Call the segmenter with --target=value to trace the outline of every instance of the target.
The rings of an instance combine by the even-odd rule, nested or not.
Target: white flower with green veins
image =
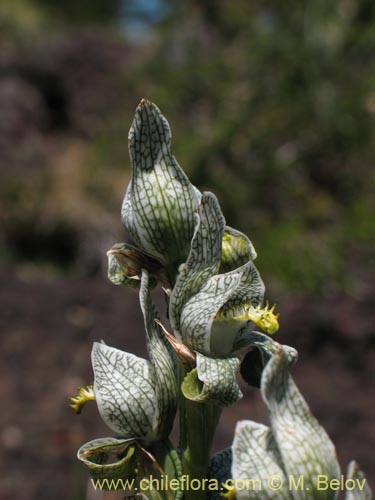
[[[167,465],[173,478],[178,473],[179,461],[176,453],[168,443],[168,437],[172,427],[177,405],[177,388],[175,374],[174,354],[160,327],[155,321],[158,316],[149,294],[149,280],[148,273],[143,271],[140,289],[140,301],[145,323],[146,338],[150,361],[108,346],[102,343],[95,343],[92,352],[92,361],[94,373],[94,385],[92,390],[81,390],[78,398],[72,398],[74,410],[81,410],[80,398],[87,400],[95,398],[101,416],[105,422],[119,437],[98,439],[82,446],[78,452],[78,458],[88,466],[94,478],[114,478],[123,479],[127,477],[143,478],[145,471],[156,474]],[[163,499],[176,498],[169,493],[146,497]],[[114,461],[110,459],[112,455],[117,457]]]
[[[224,497],[231,500],[267,500],[271,498],[277,500],[334,500],[338,495],[338,490],[325,486],[340,479],[341,473],[334,446],[326,432],[311,413],[309,407],[296,386],[288,371],[289,361],[287,355],[282,349],[278,349],[270,359],[263,371],[261,383],[262,395],[268,409],[270,421],[270,427],[251,421],[242,421],[237,423],[234,440],[231,449],[227,449],[214,456],[211,462],[209,477],[216,478],[223,484],[230,485]],[[346,493],[346,500],[370,500],[372,496],[363,474],[355,463],[351,461],[346,478],[354,479],[355,490]],[[224,496],[213,492],[209,500],[218,500]]]
[[[190,182],[186,175],[178,164],[171,151],[171,133],[169,124],[156,105],[143,98],[136,110],[135,116],[129,133],[129,150],[132,167],[131,181],[127,189],[122,208],[122,221],[134,243],[143,251],[155,258],[167,268],[172,280],[177,271],[179,265],[185,261],[189,253],[190,243],[194,231],[195,219],[194,215],[200,200],[200,193]]]
[[[196,224],[190,252],[186,262],[181,266],[170,300],[169,313],[171,324],[176,337],[197,352],[197,366],[186,378],[182,387],[185,396],[196,401],[210,401],[222,406],[228,406],[242,396],[236,378],[240,363],[238,354],[246,348],[255,347],[263,351],[266,359],[279,345],[266,335],[253,332],[255,324],[268,333],[274,333],[278,327],[277,317],[271,309],[261,307],[264,293],[264,285],[253,262],[255,252],[249,240],[239,232],[225,226],[225,221],[216,198],[212,193],[203,193],[196,217]],[[291,362],[295,357],[295,350],[285,347],[291,355]],[[226,273],[219,273],[224,268],[229,269]]]

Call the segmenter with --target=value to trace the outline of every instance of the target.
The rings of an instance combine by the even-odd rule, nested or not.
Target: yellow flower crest
[[[78,395],[75,397],[71,397],[72,404],[70,404],[70,407],[78,414],[82,413],[81,412],[83,407],[88,401],[95,400],[95,395],[94,390],[92,385],[90,385],[86,387],[80,387],[76,390],[78,390]]]
[[[279,321],[278,323],[279,314],[274,314],[274,312],[276,305],[274,305],[270,309],[268,300],[265,308],[262,308],[259,303],[256,307],[252,306],[248,309],[247,313],[247,317],[267,334],[272,334],[276,333],[279,328]]]
[[[214,319],[218,321],[231,322],[235,321],[240,322],[252,321],[257,326],[262,329],[266,334],[275,334],[279,328],[279,321],[278,323],[279,314],[275,314],[274,312],[276,305],[275,305],[270,308],[267,300],[266,307],[261,307],[260,303],[256,306],[249,304],[244,304],[235,308],[220,310]]]

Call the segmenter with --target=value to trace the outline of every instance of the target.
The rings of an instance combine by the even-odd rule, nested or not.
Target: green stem
[[[210,459],[210,452],[213,439],[221,413],[221,408],[216,406],[204,403],[197,403],[187,399],[180,393],[180,441],[182,468],[183,474],[189,476],[189,483],[194,479],[202,480],[206,478]],[[204,487],[204,483],[200,483],[202,487],[195,491],[191,490],[185,492],[185,498],[189,500],[205,500],[206,494]],[[185,372],[181,369],[181,375]],[[194,486],[198,486],[196,482]]]

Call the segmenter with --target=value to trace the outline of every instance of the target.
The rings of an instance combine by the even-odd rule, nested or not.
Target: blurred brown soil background
[[[333,439],[344,474],[349,459],[356,458],[374,487],[374,253],[374,185],[371,118],[375,110],[370,59],[375,42],[370,26],[373,8],[367,1],[317,2],[308,7],[291,0],[272,5],[266,2],[157,1],[121,1],[63,2],[40,0],[9,1],[0,4],[0,333],[0,500],[79,500],[99,498],[87,492],[88,474],[76,458],[76,451],[85,441],[110,435],[92,403],[77,417],[67,404],[78,386],[92,383],[90,356],[92,342],[102,339],[108,344],[144,356],[145,348],[137,292],[112,285],[106,278],[106,250],[126,238],[118,213],[130,173],[127,149],[127,134],[135,107],[143,96],[157,103],[171,123],[175,156],[198,188],[215,191],[229,224],[248,233],[258,252],[257,264],[266,284],[268,300],[276,302],[282,324],[276,340],[297,347],[300,361],[291,370],[312,411]],[[244,399],[224,412],[213,449],[218,450],[231,443],[237,419],[268,420],[258,391],[243,385]]]

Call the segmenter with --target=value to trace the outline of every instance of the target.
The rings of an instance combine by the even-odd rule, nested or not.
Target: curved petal
[[[180,321],[180,331],[183,339],[192,349],[207,355],[226,356],[232,351],[233,341],[236,334],[243,324],[236,324],[236,329],[230,332],[228,327],[222,336],[219,331],[220,338],[217,343],[217,350],[214,352],[212,348],[211,335],[214,319],[218,311],[229,298],[239,285],[241,277],[239,273],[229,273],[227,274],[215,276],[207,280],[201,290],[190,298],[182,309]]]
[[[345,497],[345,500],[371,500],[373,497],[372,492],[369,485],[365,475],[356,461],[352,460],[348,465],[346,480],[351,480],[355,486],[352,490],[347,489]]]
[[[237,500],[248,500],[252,499],[267,500],[271,498],[274,500],[287,500],[291,498],[286,474],[282,462],[281,457],[271,431],[267,426],[250,421],[241,421],[236,424],[235,436],[232,447],[233,458],[232,469],[232,476],[238,488],[235,487]],[[273,488],[269,483],[270,478],[280,478],[280,489]]]
[[[255,250],[251,242],[247,236],[234,228],[226,226],[224,231],[222,243],[222,249],[220,273],[229,272],[240,267],[248,262],[256,259],[257,255]]]
[[[84,463],[89,469],[91,476],[95,479],[104,480],[101,484],[102,489],[107,489],[111,486],[105,480],[123,480],[130,479],[136,476],[137,461],[136,452],[138,445],[135,439],[121,439],[109,437],[107,438],[95,439],[81,446],[77,453],[78,459]]]
[[[174,491],[168,488],[163,488],[158,491],[152,483],[148,483],[146,479],[153,479],[160,482],[164,477],[164,484],[168,484],[165,471],[152,453],[142,448],[137,440],[128,440],[113,438],[102,438],[87,443],[78,450],[78,457],[88,468],[92,477],[92,485],[94,489],[101,490],[122,491],[126,498],[138,498],[141,492],[141,498],[148,500],[176,500],[181,497]],[[170,452],[170,447],[165,443],[159,443],[157,452],[162,456]],[[173,464],[168,475],[169,480],[177,476],[177,472]],[[178,461],[178,457],[174,457],[174,461]],[[166,458],[169,462],[173,459]]]
[[[146,269],[153,277],[150,286],[154,287],[158,280],[166,285],[166,279],[163,267],[159,262],[131,245],[124,243],[117,243],[107,252],[108,260],[108,277],[111,282],[116,285],[123,285],[130,286],[134,288],[139,288],[142,269]]]
[[[157,397],[155,390],[155,376],[154,367],[147,361],[134,355],[124,352],[101,343],[94,343],[92,354],[92,363],[94,371],[94,390],[98,408],[102,418],[109,427],[120,435],[126,438],[139,438],[147,442],[155,440],[157,433],[157,428],[160,414]]]
[[[229,406],[242,398],[242,393],[237,382],[236,378],[239,366],[239,360],[236,356],[222,359],[206,357],[197,352],[197,367],[187,374],[182,384],[181,389],[185,397],[196,402],[205,402],[214,404],[223,407]]]
[[[253,350],[248,352],[241,363],[241,374],[244,380],[250,385],[256,387],[260,387],[261,376],[264,368],[272,356],[281,348],[284,352],[290,365],[296,362],[298,355],[296,349],[286,345],[282,345],[263,333],[252,331],[250,327],[245,326],[242,330],[235,344],[235,351],[240,352],[245,349],[254,348]]]
[[[225,224],[225,221],[216,198],[212,193],[204,192],[196,216],[196,225],[189,255],[186,263],[182,265],[170,300],[169,314],[172,327],[176,335],[181,341],[180,324],[180,318],[182,309],[189,298],[199,291],[206,281],[217,273],[220,266],[222,237]]]
[[[340,468],[337,460],[334,446],[326,432],[311,413],[308,406],[288,372],[289,361],[285,352],[281,348],[271,359],[263,371],[261,385],[263,398],[268,408],[270,418],[272,433],[278,446],[287,475],[304,476],[304,488],[296,491],[292,489],[292,495],[295,500],[311,499],[317,497],[322,500],[330,500],[337,497],[337,491],[327,490],[318,490],[317,475],[324,475],[328,481],[340,478]]]
[[[165,439],[170,433],[177,407],[177,387],[175,373],[174,352],[171,345],[165,337],[160,327],[154,320],[159,318],[157,311],[151,300],[149,292],[149,279],[147,271],[143,271],[142,275],[140,293],[140,303],[144,318],[146,334],[146,341],[149,355],[151,362],[155,368],[155,391],[159,409],[158,418],[158,436]]]
[[[233,342],[242,326],[249,322],[246,317],[236,318],[237,309],[244,305],[261,303],[264,293],[264,285],[254,264],[249,259],[256,254],[246,237],[232,228],[227,228],[224,233],[225,221],[215,196],[211,193],[204,193],[198,211],[196,228],[192,241],[190,253],[186,263],[182,266],[171,298],[169,312],[172,327],[177,337],[188,344],[191,348],[207,355],[222,357],[230,354],[233,349]],[[224,259],[229,266],[246,259],[245,264],[230,272],[223,274],[217,274]],[[219,318],[215,318],[220,309],[224,312]],[[222,251],[222,242],[224,242],[224,255]]]

